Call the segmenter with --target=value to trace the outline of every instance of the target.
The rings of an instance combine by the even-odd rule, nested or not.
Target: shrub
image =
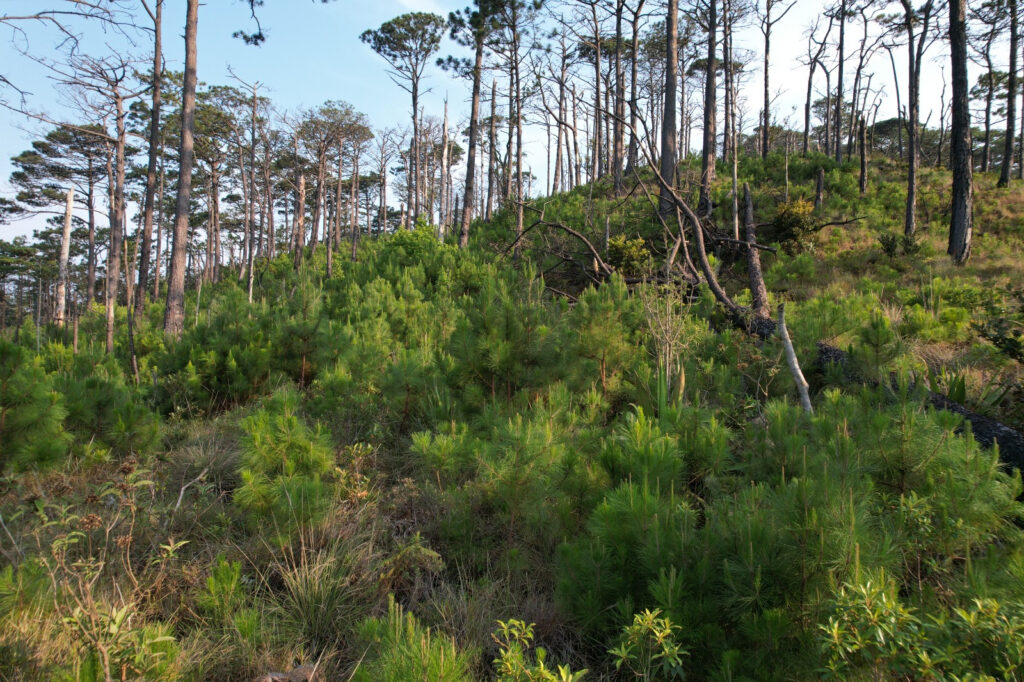
[[[891,259],[894,259],[898,253],[898,251],[900,244],[900,238],[894,234],[886,232],[878,236],[878,241],[884,254]]]
[[[608,263],[613,266],[620,272],[626,275],[638,276],[651,271],[651,255],[645,241],[639,237],[630,240],[624,233],[608,238]]]
[[[547,651],[542,647],[536,647],[531,655],[530,649],[533,643],[533,625],[514,619],[507,621],[498,621],[498,629],[492,637],[499,647],[499,657],[493,661],[497,669],[498,682],[576,682],[584,677],[586,670],[574,672],[567,666],[559,665],[552,669],[547,666]]]
[[[311,429],[298,413],[299,395],[295,390],[286,388],[279,391],[266,401],[265,405],[242,422],[243,436],[241,444],[243,460],[241,471],[242,484],[235,492],[234,501],[248,513],[253,523],[272,522],[283,536],[294,527],[320,518],[327,506],[331,493],[323,478],[333,470],[333,459],[326,433],[318,426]]]
[[[775,215],[765,236],[771,241],[780,243],[785,251],[790,254],[800,253],[810,249],[810,238],[815,232],[814,208],[812,203],[803,199],[795,199],[778,204]]]
[[[412,613],[408,613],[390,598],[387,617],[366,619],[358,626],[358,634],[368,648],[363,659],[351,677],[354,682],[406,682],[410,680],[428,680],[439,682],[458,682],[471,680],[471,657],[466,653],[458,650],[451,638],[422,627]]]
[[[44,467],[58,462],[66,455],[70,439],[62,424],[66,411],[50,377],[45,373],[39,359],[30,359],[28,351],[8,341],[0,339],[0,472],[12,470],[17,471],[35,467]]]
[[[620,639],[619,646],[609,652],[615,659],[616,669],[626,668],[638,679],[647,680],[652,679],[663,680],[684,679],[682,659],[687,653],[677,640],[677,628],[668,617],[662,617],[660,609],[646,610],[634,615],[632,623],[623,627]]]

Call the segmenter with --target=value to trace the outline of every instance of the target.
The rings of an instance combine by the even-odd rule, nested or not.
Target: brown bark
[[[751,313],[758,318],[770,318],[770,313],[767,290],[764,281],[760,258],[759,250],[755,247],[756,241],[754,213],[752,198],[748,183],[743,184],[745,208],[744,217],[748,272],[751,295]]]
[[[1017,0],[1008,0],[1010,19],[1010,45],[1006,128],[1003,157],[998,183],[998,187],[1008,187],[1011,176],[1015,144],[1016,109],[1017,93],[1017,57],[1019,38],[1019,30],[1017,12]]]
[[[949,36],[951,52],[953,96],[952,102],[951,165],[953,174],[952,203],[948,251],[955,264],[962,265],[969,259],[971,249],[973,194],[973,164],[971,138],[967,63],[966,0],[950,0]]]
[[[155,0],[154,11],[150,13],[154,29],[154,53],[150,120],[148,160],[143,212],[143,225],[139,256],[138,284],[134,304],[136,309],[144,307],[147,288],[147,279],[149,275],[154,209],[157,186],[157,164],[160,151],[161,92],[162,88],[162,16],[163,0]],[[149,12],[148,5],[144,5]]]
[[[70,252],[71,231],[74,196],[74,189],[68,189],[66,199],[65,211],[58,269],[58,278],[55,297],[55,311],[54,320],[57,326],[63,328],[65,324],[65,314],[67,294],[68,274],[68,264]]]
[[[677,160],[676,100],[678,59],[678,0],[669,0],[666,22],[666,62],[664,108],[661,136],[661,146],[660,173],[663,184],[660,191],[659,212],[664,215],[673,209],[671,194],[672,187],[675,181],[675,171]]]
[[[192,171],[194,156],[194,139],[197,75],[197,29],[199,0],[187,0],[186,24],[185,31],[186,57],[182,105],[182,125],[179,157],[180,168],[177,195],[170,271],[168,275],[168,290],[164,323],[164,332],[178,338],[184,329],[184,292],[187,257],[188,226]]]
[[[468,244],[476,177],[476,154],[478,145],[479,127],[480,94],[483,63],[484,37],[481,32],[475,39],[475,55],[473,75],[471,110],[466,168],[466,180],[459,235],[459,248],[465,248]]]
[[[716,144],[717,54],[717,0],[709,0],[707,54],[703,125],[703,139],[700,188],[698,207],[698,214],[709,217],[712,209],[710,192],[715,176]]]

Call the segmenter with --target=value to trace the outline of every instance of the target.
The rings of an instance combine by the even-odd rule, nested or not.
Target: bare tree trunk
[[[409,198],[411,221],[414,226],[419,218],[420,208],[419,201],[420,147],[419,136],[420,132],[419,121],[419,99],[418,78],[414,78],[411,83],[413,123],[413,136],[411,153],[412,183],[412,194]]]
[[[300,172],[297,191],[296,205],[293,220],[293,264],[296,271],[300,268],[303,256],[304,238],[304,226],[306,195],[306,189],[305,174]]]
[[[897,131],[899,155],[902,159],[904,153],[903,138],[903,110],[900,93],[898,74],[892,50],[890,46],[885,46],[889,55],[893,73],[893,80],[897,104],[897,114],[898,120]]]
[[[156,236],[155,243],[154,268],[153,299],[159,299],[162,248],[164,216],[164,199],[166,175],[164,164],[165,162],[161,144],[160,167],[160,183],[158,199],[158,215],[156,225]]]
[[[492,218],[492,214],[494,201],[495,177],[496,168],[495,163],[496,141],[496,79],[492,80],[490,103],[489,138],[488,170],[487,185],[486,214],[485,219],[489,222]]]
[[[255,215],[257,190],[256,183],[256,150],[258,91],[258,84],[252,84],[252,93],[250,127],[249,182],[248,210],[249,216],[247,232],[247,248],[245,269],[247,273],[247,291],[248,303],[252,302],[254,282],[254,274],[253,270],[256,247],[255,227],[256,223]]]
[[[632,13],[631,29],[632,33],[631,56],[630,95],[630,124],[628,154],[628,170],[631,171],[636,167],[638,159],[637,113],[638,91],[638,57],[640,49],[640,36],[639,32],[641,15],[645,0],[639,0],[636,8]],[[563,74],[563,93],[565,76]]]
[[[813,78],[817,63],[816,59],[811,62],[808,75],[804,111],[804,127],[802,145],[802,153],[805,157],[809,151],[809,143],[811,123],[811,102],[813,90]]]
[[[678,0],[669,0],[666,21],[666,48],[664,110],[662,123],[661,144],[660,175],[664,183],[661,188],[659,203],[659,211],[664,215],[674,210],[674,203],[671,195],[675,181],[675,171],[677,160],[676,100],[678,59]]]
[[[932,0],[927,1],[923,11],[923,24],[917,41],[915,43],[914,28],[918,21],[910,0],[901,0],[905,10],[904,21],[908,41],[909,109],[908,170],[906,211],[904,234],[910,238],[916,231],[916,208],[917,178],[920,154],[919,145],[919,97],[921,64],[924,48],[928,40],[929,22],[931,14]]]
[[[987,67],[987,78],[985,100],[983,151],[981,167],[981,172],[988,172],[990,168],[991,156],[991,122],[992,106],[994,95],[994,89],[993,66],[991,58],[991,46],[992,38],[990,37],[986,45],[985,56]]]
[[[447,100],[445,100],[442,133],[442,141],[441,158],[439,172],[439,183],[440,205],[438,226],[442,242],[446,235],[449,221],[450,207],[447,202],[448,192],[447,182],[449,157],[448,120],[448,107]],[[473,175],[468,173],[466,181]]]
[[[554,195],[562,189],[563,140],[566,136],[564,123],[566,115],[565,109],[566,103],[566,82],[567,54],[563,40],[560,75],[558,83],[559,87],[558,96],[558,113],[556,121],[556,144],[554,166],[554,175],[551,179],[550,194]]]
[[[203,274],[203,278],[208,282],[213,282],[214,276],[214,260],[215,228],[213,198],[213,187],[211,179],[207,179],[206,185],[207,193],[207,210],[208,214],[207,219],[206,258],[206,262]]]
[[[351,250],[351,259],[353,263],[357,260],[357,252],[359,233],[358,208],[357,196],[359,181],[359,147],[356,143],[353,148],[353,172],[350,184],[350,198]]]
[[[88,166],[87,218],[88,222],[88,243],[87,266],[87,305],[91,305],[95,301],[96,295],[96,254],[95,239],[96,235],[95,212],[95,183],[93,171],[93,161],[91,157]]]
[[[843,97],[844,66],[845,56],[845,38],[846,0],[840,0],[839,9],[839,33],[838,54],[837,93],[835,105],[834,148],[836,162],[841,164],[842,160],[841,138]]]
[[[744,192],[745,214],[744,218],[749,284],[751,292],[751,311],[755,318],[770,319],[770,312],[767,292],[764,281],[758,248],[753,247],[756,243],[755,224],[752,198],[748,184],[744,183]]]
[[[601,46],[602,39],[600,31],[600,24],[597,14],[597,5],[595,1],[591,6],[594,29],[595,69],[595,77],[594,93],[595,97],[594,112],[594,136],[593,177],[594,181],[604,175],[602,147],[602,100],[601,83],[602,79],[601,66],[602,53]]]
[[[573,117],[572,121],[573,145],[573,166],[574,170],[573,185],[578,186],[582,184],[582,159],[580,151],[578,121],[577,117],[578,105],[575,83],[571,88],[571,94]]]
[[[65,324],[65,313],[67,294],[67,287],[69,276],[68,262],[70,253],[71,230],[74,199],[74,190],[69,188],[67,192],[63,228],[58,267],[58,278],[55,299],[55,311],[54,320],[57,326],[63,328]]]
[[[1010,44],[1007,109],[1007,121],[1004,146],[1004,150],[998,186],[1007,187],[1010,181],[1015,145],[1015,139],[1017,88],[1017,58],[1019,35],[1017,8],[1017,0],[1008,0],[1010,19]]]
[[[111,354],[114,349],[114,337],[115,315],[121,267],[121,252],[125,226],[126,136],[126,112],[124,108],[124,101],[119,92],[114,92],[116,114],[115,121],[116,132],[114,188],[112,206],[110,245],[106,283],[106,351]]]
[[[698,213],[703,216],[710,216],[712,208],[710,193],[715,174],[716,136],[716,109],[717,89],[716,85],[717,63],[717,4],[719,0],[709,0],[708,25],[708,40],[703,127],[703,141],[700,190],[698,205]]]
[[[822,67],[826,77],[826,104],[825,109],[824,152],[826,156],[831,156],[832,124],[832,102],[831,75],[831,70]]]
[[[220,282],[221,274],[221,258],[222,251],[221,247],[219,197],[220,199],[220,162],[224,160],[222,157],[211,164],[211,219],[212,237],[214,244],[210,269],[212,273],[212,282]]]
[[[859,122],[859,150],[860,162],[859,191],[862,196],[866,194],[867,188],[867,173],[866,150],[866,124],[862,116]]]
[[[769,82],[769,74],[771,35],[772,24],[771,11],[775,0],[765,0],[765,14],[763,22],[764,49],[763,62],[763,111],[761,149],[761,154],[763,159],[768,157],[770,139],[770,110],[771,104]]]
[[[476,37],[475,46],[475,59],[474,63],[470,123],[466,167],[466,181],[460,226],[459,239],[459,248],[465,248],[468,244],[476,177],[476,155],[478,144],[482,70],[483,66],[484,38],[482,33]]]
[[[953,175],[952,206],[948,247],[947,251],[956,265],[965,264],[970,255],[972,231],[973,187],[973,165],[970,124],[969,89],[967,64],[966,0],[950,0],[949,36],[951,55],[953,88],[951,144],[951,163]]]
[[[144,306],[150,265],[151,244],[153,232],[153,221],[157,179],[157,163],[161,145],[160,125],[161,117],[162,61],[162,14],[163,0],[155,0],[154,10],[151,14],[154,30],[154,50],[151,103],[147,175],[145,189],[143,226],[139,260],[138,285],[134,304],[137,309]],[[143,6],[149,11],[148,4]]]
[[[739,240],[738,153],[738,141],[736,117],[736,99],[733,43],[732,0],[724,0],[723,42],[726,79],[725,139],[729,143],[725,145],[731,154],[731,171],[732,189],[731,193],[733,232],[733,238]]]
[[[180,166],[170,272],[168,276],[168,291],[164,323],[164,332],[178,338],[181,334],[184,326],[184,290],[187,259],[188,225],[192,170],[194,155],[194,139],[197,75],[197,29],[199,0],[187,0],[185,40],[186,46],[186,58],[182,104],[182,120],[179,159]]]
[[[802,372],[785,322],[784,304],[780,304],[778,310],[778,319],[777,328],[783,344],[785,356],[794,381],[797,387],[802,407],[806,413],[813,414],[813,409],[809,394],[809,385]]]
[[[622,65],[622,46],[623,36],[622,25],[624,4],[624,0],[615,0],[615,46],[614,61],[615,83],[614,103],[612,168],[614,191],[617,197],[622,191],[622,175],[624,156],[624,129],[625,113],[624,109],[625,97],[624,71]]]
[[[523,127],[522,104],[522,91],[520,69],[519,37],[518,29],[513,34],[513,42],[512,49],[514,57],[515,90],[516,106],[516,198],[517,203],[516,210],[516,228],[515,233],[516,245],[513,251],[513,262],[518,262],[524,223],[524,211],[523,170],[522,166],[523,156]]]

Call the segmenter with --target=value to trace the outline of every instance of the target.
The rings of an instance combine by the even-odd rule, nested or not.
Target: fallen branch
[[[784,312],[785,304],[779,304],[778,309],[778,318],[777,327],[783,346],[787,363],[797,387],[802,407],[807,414],[814,414],[809,394],[809,385],[801,370],[785,321]]]
[[[777,255],[777,249],[769,246],[721,236],[712,235],[712,238],[717,242],[734,244],[753,249],[762,250]]]
[[[943,395],[928,390],[926,400],[931,406],[960,415],[971,424],[971,437],[984,448],[991,448],[998,445],[1000,461],[1009,468],[1024,471],[1024,434],[993,419],[977,413]],[[827,343],[819,342],[817,364],[820,369],[832,364],[842,369],[849,380],[857,380],[849,365],[849,353]]]
[[[584,244],[594,259],[595,264],[598,269],[607,276],[611,275],[613,271],[604,261],[599,252],[594,246],[583,234],[576,230],[559,222],[553,222],[544,220],[543,211],[529,205],[524,202],[522,205],[525,209],[533,211],[540,215],[539,220],[533,225],[542,225],[562,230],[573,236]]]

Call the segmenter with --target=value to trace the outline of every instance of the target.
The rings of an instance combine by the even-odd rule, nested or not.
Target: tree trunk
[[[709,0],[708,25],[708,40],[703,125],[703,140],[700,189],[698,205],[698,211],[701,216],[710,216],[712,208],[710,193],[715,174],[716,140],[716,107],[717,89],[716,85],[717,63],[717,0]]]
[[[255,253],[257,246],[255,210],[257,190],[256,183],[256,145],[257,109],[258,103],[257,86],[253,84],[252,91],[250,128],[249,181],[248,213],[249,213],[246,262],[245,268],[247,273],[247,291],[248,303],[252,302],[254,282],[254,274],[253,270]]]
[[[490,104],[489,139],[488,171],[487,188],[486,213],[485,220],[489,222],[492,217],[495,182],[496,165],[495,164],[496,140],[496,79],[492,81]]]
[[[413,135],[410,166],[412,170],[412,194],[409,198],[410,204],[410,212],[412,219],[411,224],[415,225],[418,219],[420,210],[419,201],[419,171],[420,159],[418,102],[419,98],[419,87],[418,77],[413,77],[411,84]]]
[[[771,11],[773,4],[773,0],[766,0],[765,8],[764,27],[763,85],[763,112],[761,150],[762,159],[766,159],[769,151],[770,133],[770,96],[769,79],[770,45],[772,23],[771,16]]]
[[[625,113],[624,109],[625,97],[624,71],[622,65],[622,44],[623,36],[622,25],[624,0],[615,0],[615,44],[614,63],[615,81],[613,131],[613,153],[612,166],[614,190],[616,197],[622,194],[622,175],[624,156],[624,127]]]
[[[67,192],[62,236],[58,269],[58,279],[56,288],[54,320],[57,326],[63,328],[65,324],[65,314],[69,273],[68,263],[70,252],[71,231],[74,197],[74,190],[69,188]]]
[[[516,228],[515,233],[516,245],[513,251],[513,263],[517,262],[520,254],[524,220],[524,212],[523,171],[522,167],[523,155],[523,130],[522,101],[522,91],[519,58],[519,39],[518,26],[513,34],[514,73],[516,108],[516,199],[517,203],[516,210]]]
[[[908,172],[905,223],[904,236],[911,237],[916,233],[916,207],[917,177],[919,165],[919,97],[921,64],[924,48],[927,42],[931,9],[931,0],[925,5],[922,28],[915,44],[914,29],[917,20],[910,0],[902,0],[905,12],[904,19],[908,42],[908,73],[909,77],[908,128]]]
[[[972,233],[973,167],[970,122],[968,73],[967,62],[966,0],[950,0],[949,36],[951,55],[953,89],[951,143],[951,165],[953,174],[952,203],[948,251],[955,265],[962,265],[969,259]]]
[[[859,123],[859,148],[860,164],[859,187],[860,195],[865,196],[867,189],[867,173],[866,150],[866,123],[862,116]]]
[[[904,126],[902,116],[903,110],[898,79],[898,74],[894,58],[891,47],[886,47],[889,55],[892,69],[895,94],[897,102],[897,113],[898,123],[897,127],[898,147],[899,156],[902,158],[904,153],[903,140],[903,130]]]
[[[152,296],[154,301],[159,298],[162,248],[164,215],[164,200],[166,173],[164,166],[164,157],[161,143],[160,168],[160,184],[158,198],[158,212],[156,224],[156,236],[154,246],[154,269],[153,292]]]
[[[602,57],[600,23],[597,16],[597,2],[591,5],[594,28],[595,68],[595,81],[594,92],[595,96],[594,115],[594,155],[592,160],[594,181],[604,174],[602,146],[602,128],[601,124],[602,118],[602,100],[601,83],[602,79],[601,62]]]
[[[1010,44],[1007,109],[1007,121],[1004,145],[1004,150],[998,186],[1007,187],[1010,181],[1015,145],[1015,138],[1017,87],[1017,58],[1019,34],[1017,11],[1017,0],[1008,0],[1010,19]]]
[[[767,292],[764,282],[758,249],[754,247],[756,240],[754,214],[752,198],[748,184],[744,183],[744,193],[745,213],[744,217],[748,272],[751,295],[751,311],[755,318],[770,318],[770,312]]]
[[[476,153],[478,145],[481,79],[482,75],[484,44],[483,35],[479,34],[476,39],[472,89],[471,111],[466,166],[466,180],[459,236],[459,248],[465,248],[468,244],[476,176]]]
[[[138,283],[134,305],[137,310],[144,306],[150,265],[151,244],[153,231],[154,206],[157,186],[157,163],[161,145],[160,141],[162,70],[162,12],[163,0],[156,0],[153,17],[154,35],[154,50],[151,109],[149,137],[148,163],[145,190],[143,227],[139,258]]]
[[[449,221],[449,214],[451,207],[447,204],[448,192],[447,182],[448,176],[449,150],[448,127],[448,106],[446,99],[444,107],[444,113],[442,131],[442,141],[441,158],[439,172],[439,188],[440,202],[438,226],[441,240],[443,241],[446,234]],[[467,178],[473,176],[469,174]]]
[[[304,241],[304,226],[306,195],[306,185],[304,173],[300,173],[297,190],[296,204],[293,222],[294,229],[293,238],[293,264],[296,271],[300,268],[302,260]]]
[[[219,200],[220,196],[220,162],[224,159],[217,159],[211,166],[211,195],[212,211],[211,218],[212,236],[214,243],[213,247],[211,272],[213,273],[213,282],[220,282],[221,266],[220,257],[222,253],[221,248]]]
[[[839,32],[838,55],[837,92],[835,104],[834,145],[835,157],[837,164],[842,162],[841,138],[843,96],[843,91],[845,48],[846,0],[841,0],[839,7]]]
[[[644,0],[639,0],[637,8],[633,12],[631,27],[632,33],[631,56],[630,93],[630,125],[627,167],[631,171],[636,168],[638,160],[637,112],[638,92],[638,58],[640,47],[640,36],[639,32],[641,16]],[[565,77],[563,72],[563,83],[562,90],[564,93],[564,83]]]
[[[124,108],[124,101],[119,93],[114,94],[116,114],[115,174],[110,236],[110,249],[106,282],[106,351],[111,354],[114,349],[114,337],[115,315],[121,267],[121,252],[125,226],[126,132],[126,112]],[[125,263],[126,268],[131,266]]]
[[[213,282],[214,274],[214,255],[215,235],[214,214],[212,180],[207,179],[207,209],[208,213],[207,220],[206,257],[206,264],[204,269],[203,278],[208,282]]]
[[[817,59],[813,59],[809,67],[809,70],[804,109],[804,126],[802,146],[802,155],[807,156],[809,149],[809,142],[811,122],[811,102],[813,91],[813,78],[817,63]]]
[[[675,181],[675,171],[677,160],[676,99],[678,59],[678,0],[668,0],[668,8],[666,20],[666,48],[664,110],[662,123],[661,142],[660,174],[664,184],[661,188],[659,203],[659,210],[664,216],[675,209],[671,194]]]
[[[186,57],[182,105],[182,120],[179,159],[180,166],[170,270],[168,277],[168,292],[165,312],[164,327],[165,333],[179,338],[184,328],[184,292],[187,257],[188,228],[192,170],[194,158],[194,139],[197,75],[197,28],[199,0],[187,0],[186,26],[185,31]]]
[[[93,162],[90,157],[88,171],[89,175],[88,182],[87,205],[88,235],[87,274],[87,307],[92,305],[96,297],[96,255],[95,240],[96,234],[95,211],[95,181],[93,177]]]
[[[354,263],[357,259],[357,252],[359,232],[358,209],[357,195],[359,180],[359,149],[357,143],[353,149],[353,172],[350,184],[350,214],[351,236],[351,259]]]

